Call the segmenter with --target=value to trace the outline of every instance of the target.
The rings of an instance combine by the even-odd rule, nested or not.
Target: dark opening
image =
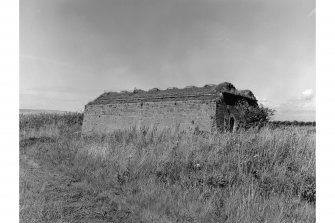
[[[238,102],[242,101],[246,101],[249,105],[254,106],[258,105],[257,104],[257,101],[243,96],[230,93],[226,92],[223,93],[225,102],[228,105],[236,105]]]
[[[222,103],[221,102],[217,102],[216,104],[216,108],[215,121],[217,129],[222,132],[223,130],[224,132],[224,108]]]
[[[229,130],[232,131],[234,130],[234,127],[235,121],[233,117],[231,117],[230,120]]]

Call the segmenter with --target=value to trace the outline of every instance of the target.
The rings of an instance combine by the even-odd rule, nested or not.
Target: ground
[[[71,116],[67,115],[31,117],[20,116],[20,222],[27,222],[315,222],[315,127],[284,127],[272,129],[266,127],[260,130],[224,134],[216,133],[188,133],[169,130],[164,132],[147,129],[122,131],[103,137],[84,137],[80,135],[80,114]]]

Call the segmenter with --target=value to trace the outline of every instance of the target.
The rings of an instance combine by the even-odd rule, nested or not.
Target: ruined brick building
[[[250,90],[238,90],[230,83],[225,82],[217,85],[206,85],[203,87],[196,87],[192,86],[181,89],[175,88],[169,88],[165,90],[160,90],[156,88],[147,91],[139,90],[135,90],[131,92],[124,91],[119,93],[115,92],[104,93],[96,99],[85,106],[83,129],[83,133],[88,134],[102,134],[109,133],[115,130],[128,128],[145,126],[158,129],[179,127],[179,129],[190,130],[198,129],[204,131],[223,130],[233,131],[244,124],[245,120],[242,113],[237,105],[242,101],[247,103],[251,106],[258,106],[257,101],[253,94]]]

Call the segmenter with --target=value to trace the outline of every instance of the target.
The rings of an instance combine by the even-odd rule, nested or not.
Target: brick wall
[[[118,129],[126,129],[135,126],[139,127],[140,126],[157,127],[158,129],[167,128],[175,128],[178,124],[180,129],[194,129],[197,127],[201,130],[210,131],[213,127],[213,122],[215,122],[216,102],[212,100],[190,100],[186,101],[171,101],[149,102],[125,103],[119,103],[104,105],[87,105],[85,108],[85,112],[82,132],[86,134],[93,133],[109,133]]]
[[[235,105],[229,104],[227,104],[225,100],[219,100],[216,106],[216,114],[215,116],[216,126],[218,130],[223,131],[234,129],[234,130],[240,126],[243,126],[243,123],[245,120],[241,113],[236,106],[237,101],[235,101]],[[235,125],[233,126],[229,126],[231,125],[230,120],[232,117],[234,120]]]

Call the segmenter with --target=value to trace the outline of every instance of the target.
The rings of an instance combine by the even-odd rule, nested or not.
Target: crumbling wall
[[[216,116],[215,114],[216,128],[220,131],[225,131],[225,127],[226,125],[225,120],[228,114],[227,106],[225,102],[223,101],[217,101],[216,104]]]
[[[253,106],[258,106],[256,98],[250,90],[245,90],[239,91],[231,83],[225,82],[217,85],[206,85],[203,87],[196,87],[192,86],[181,89],[175,88],[169,88],[165,90],[154,89],[147,91],[136,89],[132,92],[107,92],[101,95],[96,99],[86,105],[83,124],[83,133],[110,133],[115,130],[146,126],[160,129],[178,127],[185,130],[198,128],[199,130],[210,131],[216,129],[220,131],[234,131],[246,121],[242,112],[237,105],[240,101],[244,101]]]
[[[210,131],[212,130],[215,118],[216,102],[212,100],[189,100],[185,101],[171,101],[149,102],[123,103],[118,103],[103,105],[87,105],[85,108],[85,112],[82,130],[84,134],[94,133],[101,134],[107,134],[119,129],[126,129],[134,127],[146,126],[151,128],[155,127],[158,129],[180,127],[178,128],[188,130],[198,128],[199,130]]]
[[[242,116],[241,118],[240,111],[235,107],[237,106],[233,105],[226,104],[226,102],[222,100],[223,101],[218,101],[216,104],[216,117],[215,117],[217,129],[222,132],[227,131],[234,131],[237,129],[241,122]],[[231,123],[231,119],[233,119],[233,124]]]
[[[222,132],[227,131],[234,131],[241,127],[243,127],[246,121],[242,111],[241,111],[239,106],[237,105],[241,102],[247,102],[249,105],[254,106],[258,106],[256,101],[248,100],[246,98],[242,97],[239,95],[227,93],[224,93],[216,102],[216,113],[215,120],[217,129]]]

